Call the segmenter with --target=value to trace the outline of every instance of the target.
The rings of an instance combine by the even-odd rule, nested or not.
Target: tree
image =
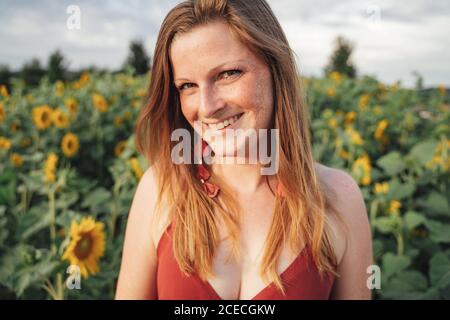
[[[129,50],[129,54],[124,64],[125,68],[129,66],[133,67],[136,75],[141,75],[147,73],[150,67],[150,60],[147,54],[142,42],[135,40],[130,43]]]
[[[352,78],[356,76],[356,70],[351,61],[350,60],[352,52],[354,48],[353,44],[348,41],[343,37],[339,36],[336,40],[336,47],[333,53],[330,58],[330,61],[328,65],[325,69],[325,73],[328,74],[334,71],[344,74]]]
[[[39,84],[39,82],[44,75],[45,71],[41,66],[40,62],[37,58],[33,58],[30,62],[24,64],[24,65],[21,71],[21,77],[25,82],[28,85],[35,86]]]
[[[12,74],[8,66],[6,65],[0,65],[0,85],[4,85],[8,87],[9,90],[10,88],[10,79],[12,76]]]
[[[50,82],[54,82],[58,80],[65,80],[68,66],[63,55],[62,54],[59,50],[57,50],[49,56],[48,65],[47,75],[49,79]]]

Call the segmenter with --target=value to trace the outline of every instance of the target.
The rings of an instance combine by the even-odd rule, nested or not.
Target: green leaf
[[[412,230],[418,226],[425,223],[427,219],[421,214],[417,212],[413,211],[408,211],[404,216],[404,220],[407,228],[409,229],[407,230]]]
[[[428,213],[431,215],[441,215],[450,216],[450,208],[447,200],[446,197],[435,191],[432,191],[426,198],[425,200],[418,201],[418,203],[426,209],[428,209]]]
[[[382,259],[382,267],[383,265],[382,273],[387,279],[394,275],[399,273],[406,269],[411,263],[411,259],[407,256],[403,255],[393,255],[395,254],[389,252],[384,255]]]
[[[47,203],[42,203],[41,205],[32,207],[25,213],[19,216],[17,228],[15,233],[17,238],[21,240],[25,240],[38,232],[49,225],[50,221],[50,213]]]
[[[437,286],[443,288],[450,284],[450,261],[449,257],[445,254],[441,252],[439,252],[432,257],[429,263],[429,275],[432,286]]]
[[[435,242],[438,243],[450,243],[450,226],[449,224],[445,224],[438,221],[432,220],[428,220],[424,222],[426,227],[430,232],[430,239]]]
[[[393,176],[399,173],[405,169],[405,165],[404,161],[403,161],[400,153],[396,151],[393,151],[378,159],[377,164],[380,167],[385,171],[388,175]]]
[[[102,187],[98,187],[100,188],[97,188],[86,196],[82,203],[82,207],[87,207],[91,208],[108,202],[111,200],[111,192]]]
[[[411,182],[407,183],[402,183],[397,178],[393,179],[389,182],[389,191],[386,197],[390,200],[400,200],[406,198],[410,196],[415,192],[416,186],[412,183]]]
[[[383,292],[383,296],[386,298],[401,299],[418,299],[423,296],[428,286],[427,280],[420,272],[412,270],[408,270],[398,274],[392,277],[382,288]]]
[[[437,141],[433,140],[428,140],[417,143],[413,148],[412,148],[408,156],[413,158],[417,161],[414,161],[415,163],[417,162],[421,165],[424,165],[432,159],[437,143]]]
[[[374,225],[380,232],[385,233],[393,233],[399,230],[400,230],[401,224],[401,218],[397,216],[391,215],[390,216],[384,217],[379,217],[375,219],[374,224]]]

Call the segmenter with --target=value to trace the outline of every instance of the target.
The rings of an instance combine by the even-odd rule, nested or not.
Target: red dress
[[[180,269],[174,257],[172,243],[172,228],[170,224],[160,239],[157,250],[158,263],[157,266],[157,299],[162,300],[221,300],[221,298],[208,281],[203,281],[196,275],[186,276]],[[320,300],[329,299],[334,280],[334,276],[328,276],[324,274],[323,280],[320,279],[318,271],[312,259],[310,247],[306,246],[305,248],[280,276],[284,285],[286,296],[272,283],[267,286],[254,296],[251,300],[280,300],[284,299],[293,300],[309,299],[310,300]]]

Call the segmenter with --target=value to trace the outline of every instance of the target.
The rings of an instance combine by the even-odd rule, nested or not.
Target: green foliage
[[[143,172],[146,167],[145,159],[136,152],[132,132],[147,84],[143,77],[134,77],[128,74],[93,73],[63,85],[44,81],[34,88],[15,81],[9,97],[0,96],[6,117],[0,123],[0,137],[10,141],[11,146],[0,150],[0,298],[49,299],[53,297],[44,287],[50,284],[66,299],[113,299],[120,263],[126,219],[139,177],[129,162],[135,157]],[[381,269],[381,289],[373,291],[376,299],[450,299],[450,242],[449,175],[450,127],[449,99],[445,90],[418,91],[402,88],[398,83],[389,86],[369,77],[353,79],[336,72],[328,77],[304,79],[312,119],[311,126],[314,155],[317,162],[349,172],[359,184],[365,201],[372,229],[374,261]],[[81,281],[82,290],[69,290],[63,285],[67,275],[68,262],[60,260],[70,241],[71,222],[90,215],[105,224],[106,250],[100,261],[100,272]],[[62,109],[71,119],[66,127],[59,128],[53,125],[44,130],[37,130],[31,111],[44,103],[53,110]],[[77,135],[80,146],[74,157],[67,157],[61,149],[62,138],[69,132]],[[50,151],[58,156],[55,182],[46,183],[44,169]],[[92,98],[95,92],[105,98],[106,112],[97,109]],[[12,159],[13,154],[19,155],[23,161],[20,165]],[[76,110],[69,109],[71,98]]]

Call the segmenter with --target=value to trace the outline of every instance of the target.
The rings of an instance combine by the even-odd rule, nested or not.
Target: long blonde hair
[[[326,212],[337,212],[333,206],[334,199],[331,192],[316,174],[309,133],[309,115],[301,89],[299,75],[292,51],[281,27],[268,4],[263,0],[188,0],[179,4],[171,10],[163,21],[156,44],[147,100],[139,115],[135,129],[137,150],[145,155],[150,165],[154,166],[159,186],[158,209],[163,201],[170,206],[170,220],[176,222],[173,237],[174,255],[182,271],[186,274],[197,273],[203,280],[213,275],[212,268],[214,253],[219,243],[218,219],[226,225],[233,248],[232,252],[238,257],[239,219],[240,209],[230,189],[217,177],[213,175],[211,180],[222,188],[219,197],[209,198],[203,191],[201,184],[195,177],[195,168],[193,164],[176,165],[171,160],[171,151],[175,143],[170,140],[172,130],[184,128],[195,134],[182,114],[177,90],[173,84],[173,75],[169,57],[170,47],[175,35],[187,32],[195,26],[208,23],[216,19],[226,20],[234,36],[264,58],[272,74],[274,99],[273,127],[279,130],[279,169],[276,177],[284,188],[285,196],[276,198],[273,220],[266,242],[259,274],[267,281],[269,277],[283,293],[283,285],[277,271],[277,264],[283,246],[287,243],[294,252],[298,252],[302,243],[309,243],[314,261],[322,277],[323,272],[336,274],[336,255],[330,241],[330,222]]]

